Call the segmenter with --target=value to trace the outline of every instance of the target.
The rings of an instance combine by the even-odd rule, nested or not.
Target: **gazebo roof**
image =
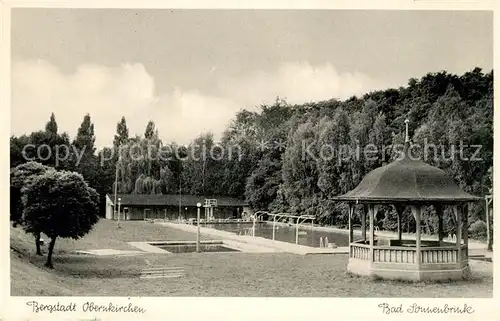
[[[464,192],[447,173],[443,170],[425,163],[422,161],[409,156],[408,149],[409,143],[407,143],[402,156],[397,160],[376,169],[368,173],[357,187],[345,194],[340,196],[334,197],[335,200],[343,201],[381,203],[412,202],[452,203],[474,201],[480,200],[480,198]]]

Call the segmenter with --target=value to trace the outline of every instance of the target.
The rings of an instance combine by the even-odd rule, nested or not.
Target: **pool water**
[[[322,231],[313,229],[309,226],[306,225],[299,227],[299,235],[298,244],[314,247],[320,247],[320,238],[324,238],[327,237],[329,243],[334,243],[338,246],[348,246],[349,238],[348,233],[342,233],[327,231]],[[289,225],[276,225],[275,229],[275,240],[292,243],[296,243],[296,229],[294,224]],[[235,223],[233,224],[207,224],[206,227],[232,232],[236,234],[243,234],[252,235],[252,224],[243,224]],[[273,234],[273,223],[259,222],[261,223],[256,223],[255,232],[255,236],[271,239]]]
[[[165,250],[172,253],[189,253],[196,252],[196,244],[177,244],[173,245],[172,244],[168,245],[154,245],[157,247]],[[200,244],[200,251],[203,252],[239,252],[238,250],[230,248],[220,244]]]

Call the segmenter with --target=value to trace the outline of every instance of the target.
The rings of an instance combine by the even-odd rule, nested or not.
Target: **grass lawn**
[[[54,256],[54,271],[42,266],[46,258],[35,255],[34,240],[19,228],[11,228],[11,295],[125,296],[261,296],[334,297],[491,297],[493,285],[492,268],[491,263],[471,261],[473,276],[471,280],[445,283],[413,283],[376,280],[348,275],[346,271],[347,255],[309,255],[305,256],[282,253],[221,253],[145,254],[133,256],[101,256],[79,255],[73,252],[79,249],[112,249],[137,250],[125,242],[130,241],[177,240],[195,240],[195,234],[174,230],[160,225],[143,222],[122,222],[122,229],[116,229],[116,222],[101,220],[85,238],[76,241],[57,239]],[[146,260],[155,265],[185,267],[186,277],[174,279],[139,279],[138,274],[146,265]]]
[[[142,221],[125,221],[120,222],[121,228],[117,228],[117,222],[105,219],[101,219],[94,227],[90,233],[78,240],[57,238],[54,253],[57,256],[64,253],[71,253],[77,250],[100,249],[133,250],[138,250],[126,242],[141,241],[149,241],[186,240],[196,240],[196,235],[173,229],[167,228],[159,224],[149,223]],[[11,230],[11,245],[13,246],[22,244],[21,249],[35,247],[34,238],[30,239],[19,228]],[[210,238],[202,236],[202,240]],[[33,243],[30,245],[25,243]]]

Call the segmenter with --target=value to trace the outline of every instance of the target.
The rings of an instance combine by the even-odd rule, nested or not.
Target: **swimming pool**
[[[177,254],[178,253],[189,253],[196,252],[197,247],[196,242],[192,241],[170,241],[166,242],[157,241],[153,242],[149,242],[149,244],[156,247],[171,253]],[[241,251],[225,244],[223,241],[200,241],[200,252],[239,252]]]
[[[314,229],[306,225],[299,227],[299,237],[298,242],[299,244],[313,247],[320,247],[320,238],[324,238],[327,237],[329,243],[334,243],[338,246],[348,246],[348,234]],[[252,228],[252,224],[244,223],[233,223],[231,224],[213,224],[201,225],[208,227],[235,233],[236,234],[247,234],[251,235]],[[288,225],[280,225],[275,226],[275,240],[287,242],[291,243],[295,243],[296,239],[296,229],[294,224]],[[268,239],[272,239],[273,233],[273,223],[261,222],[256,223],[255,232],[255,236],[263,237]]]
[[[196,244],[181,244],[177,245],[156,245],[157,247],[165,250],[171,253],[189,253],[196,252]],[[200,251],[203,252],[240,252],[237,250],[223,245],[213,244],[200,244]]]

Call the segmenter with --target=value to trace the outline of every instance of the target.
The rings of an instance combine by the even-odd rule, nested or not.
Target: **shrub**
[[[21,189],[25,186],[29,184],[33,178],[44,173],[49,170],[54,170],[52,168],[33,161],[31,162],[24,163],[10,170],[10,219],[13,223],[14,227],[18,224],[22,223],[22,217],[23,211],[21,199]]]
[[[487,230],[487,226],[485,222],[481,220],[477,220],[470,225],[469,229],[470,237],[475,238],[482,238],[486,237]]]

